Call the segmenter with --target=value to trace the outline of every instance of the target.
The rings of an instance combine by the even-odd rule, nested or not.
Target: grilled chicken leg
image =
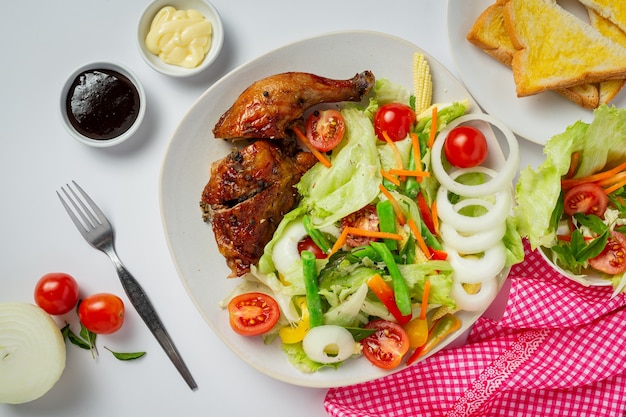
[[[321,103],[325,103],[349,101],[360,101],[374,86],[375,78],[372,72],[364,71],[347,80],[336,80],[301,72],[289,72],[270,76],[254,83],[243,92],[231,107],[221,117],[213,129],[214,137],[225,139],[254,139],[258,138],[273,139],[286,138],[288,129],[301,119],[302,115],[308,108]]]
[[[318,160],[311,153],[299,151],[295,154],[290,154],[273,141],[259,140],[238,151],[234,151],[226,157],[212,164],[211,169],[211,176],[202,193],[201,204],[205,220],[210,220],[218,247],[232,271],[230,277],[240,276],[250,271],[250,265],[258,263],[265,246],[271,239],[284,214],[291,210],[299,201],[299,194],[294,186],[300,178]]]

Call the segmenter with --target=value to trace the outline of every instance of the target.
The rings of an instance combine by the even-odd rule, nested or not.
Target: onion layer
[[[6,302],[0,304],[0,403],[19,404],[34,400],[42,396],[54,386],[60,377],[65,367],[66,359],[66,351],[65,344],[59,328],[49,315],[40,308],[32,304],[20,302]]]
[[[506,221],[506,219],[510,212],[512,204],[512,199],[510,191],[506,188],[495,193],[495,204],[481,198],[473,198],[462,200],[454,205],[449,201],[448,194],[448,190],[440,185],[437,195],[437,203],[438,215],[443,222],[447,222],[459,232],[472,233],[480,232],[491,228],[495,225]],[[458,213],[460,209],[473,205],[479,205],[487,209],[487,213],[476,217],[468,216]]]
[[[444,248],[448,255],[448,260],[450,264],[454,269],[453,280],[463,283],[474,284],[481,283],[494,277],[504,268],[506,261],[506,252],[504,244],[500,241],[495,245],[485,251],[482,257],[472,255],[468,256],[463,256],[458,252],[452,248],[444,244]]]
[[[519,150],[519,145],[513,133],[507,126],[497,119],[489,115],[480,113],[475,113],[462,116],[452,121],[439,133],[438,138],[433,144],[431,158],[431,165],[434,175],[443,187],[459,195],[470,197],[484,196],[493,194],[501,190],[509,188],[516,174],[520,159]],[[498,172],[490,181],[477,185],[471,185],[459,183],[448,174],[443,166],[442,159],[442,150],[445,139],[453,128],[474,120],[482,120],[496,127],[500,130],[507,140],[509,149],[508,156],[503,167]]]
[[[303,349],[308,357],[314,361],[322,363],[333,363],[342,361],[348,359],[355,351],[355,342],[351,333],[343,327],[335,325],[322,325],[310,329],[303,339]]]
[[[448,223],[440,223],[440,236],[447,246],[451,247],[460,253],[469,254],[482,252],[492,247],[502,240],[506,232],[506,223],[502,222],[484,231],[466,235],[460,233]]]
[[[482,282],[479,292],[472,294],[468,294],[463,287],[461,282],[453,282],[450,295],[455,301],[458,308],[467,311],[480,311],[485,309],[495,298],[498,292],[498,284],[496,279],[494,276],[493,278]]]

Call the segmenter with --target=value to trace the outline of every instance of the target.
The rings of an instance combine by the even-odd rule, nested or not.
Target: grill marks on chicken
[[[301,120],[303,113],[309,108],[317,104],[350,101],[360,101],[374,86],[375,78],[372,72],[364,71],[347,80],[337,80],[301,72],[289,72],[270,76],[254,83],[250,86],[239,96],[235,102],[221,117],[213,129],[215,138],[236,139],[255,139],[260,138],[269,139],[286,138],[290,127]]]
[[[222,160],[214,162],[211,167],[211,176],[202,193],[201,204],[205,221],[211,221],[218,248],[232,272],[230,277],[240,276],[249,272],[251,264],[256,264],[263,253],[264,247],[271,239],[282,217],[298,203],[299,196],[294,186],[305,172],[317,162],[316,158],[308,152],[289,153],[276,143],[263,140],[258,140],[238,151],[234,151]]]

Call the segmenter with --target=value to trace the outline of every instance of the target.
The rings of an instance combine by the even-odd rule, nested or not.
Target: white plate
[[[414,52],[419,51],[425,54],[430,64],[433,75],[435,101],[446,102],[470,98],[474,111],[480,111],[463,86],[444,67],[414,45],[401,39],[374,32],[360,31],[333,33],[296,42],[262,56],[232,71],[206,91],[190,109],[174,133],[165,156],[161,172],[160,201],[164,228],[170,251],[181,279],[190,297],[213,330],[240,358],[264,374],[291,384],[313,387],[326,387],[341,386],[371,380],[391,373],[374,367],[364,358],[348,361],[337,371],[329,369],[312,374],[302,373],[291,365],[277,342],[270,346],[263,345],[261,338],[239,336],[230,329],[227,313],[217,305],[238,283],[240,279],[226,279],[230,272],[223,257],[219,254],[210,225],[202,221],[199,203],[202,190],[209,178],[210,163],[227,155],[232,147],[228,142],[213,139],[212,129],[219,117],[250,84],[266,76],[287,71],[305,71],[328,77],[346,79],[363,70],[371,70],[378,78],[386,78],[403,84],[408,87],[412,86],[412,60]],[[440,345],[440,349],[468,330],[482,312],[461,312],[462,328]],[[507,273],[503,273],[499,280],[501,285]],[[324,51],[322,60],[316,51]],[[495,165],[502,162],[497,154]]]
[[[450,49],[458,72],[464,84],[483,109],[483,110],[505,122],[516,134],[530,141],[543,145],[553,136],[564,131],[566,127],[579,120],[590,122],[592,118],[592,112],[574,104],[556,93],[546,92],[534,96],[517,98],[511,69],[502,64],[466,40],[466,35],[481,12],[496,0],[448,0],[447,25]],[[559,5],[584,19],[585,13],[580,4],[573,0],[559,0]],[[611,103],[618,107],[626,107],[626,92],[622,91]]]

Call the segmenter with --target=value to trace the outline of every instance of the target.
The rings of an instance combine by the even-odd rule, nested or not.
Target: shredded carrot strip
[[[393,141],[390,138],[386,131],[383,131],[382,134],[385,140],[391,147],[395,157],[397,166],[400,169],[404,169],[404,168],[401,155],[397,147]]]
[[[431,212],[433,227],[436,235],[440,235],[439,226],[439,222],[438,215],[437,204],[436,200],[434,200],[431,205]]]
[[[626,185],[626,179],[622,179],[622,180],[617,182],[611,186],[603,190],[608,195]]]
[[[381,174],[384,178],[388,180],[392,183],[397,186],[400,186],[400,180],[391,174],[390,172],[381,170]]]
[[[414,219],[409,219],[408,224],[414,235],[416,240],[418,243],[418,245],[428,260],[429,259],[431,258],[431,254],[429,249],[424,240],[422,235],[417,226],[413,220]]]
[[[580,152],[573,152],[571,156],[570,168],[569,169],[568,173],[566,174],[566,178],[572,178],[576,171],[577,170],[580,159]]]
[[[428,177],[430,176],[430,172],[426,171],[410,170],[402,169],[392,169],[388,171],[388,172],[393,175],[407,176],[422,177]]]
[[[413,156],[415,163],[415,171],[419,172],[423,171],[421,159],[421,153],[419,141],[419,138],[417,134],[411,131],[410,135],[412,146],[413,152]],[[421,177],[417,177],[417,183],[421,183],[422,179]]]
[[[309,141],[307,137],[301,132],[299,128],[294,126],[292,129],[296,134],[296,135],[300,140],[316,157],[323,165],[329,168],[331,165],[330,161],[321,153],[316,149],[313,146]]]
[[[393,233],[367,230],[354,227],[345,227],[342,231],[340,235],[328,254],[328,258],[329,257],[340,249],[345,243],[348,235],[354,235],[366,237],[397,240],[399,241],[402,240],[402,236],[396,233]]]
[[[561,181],[561,185],[562,189],[568,189],[581,184],[591,182],[595,182],[604,179],[609,178],[617,174],[626,169],[626,162],[625,162],[609,170],[590,175],[585,177],[569,179],[565,179]]]
[[[433,146],[437,132],[437,122],[438,110],[436,106],[434,106],[432,110],[431,125],[429,135],[428,147],[431,148]]]
[[[429,294],[431,285],[430,280],[426,280],[424,286],[422,301],[421,306],[420,314],[419,318],[422,320],[425,320],[427,311]]]
[[[395,213],[400,225],[404,225],[406,222],[406,220],[401,210],[400,206],[398,202],[388,190],[381,184],[379,184],[379,188],[381,191],[392,204]]]
[[[596,184],[602,187],[609,186],[616,183],[621,182],[626,178],[626,172],[621,172],[613,176],[612,176],[608,178],[597,181]]]

